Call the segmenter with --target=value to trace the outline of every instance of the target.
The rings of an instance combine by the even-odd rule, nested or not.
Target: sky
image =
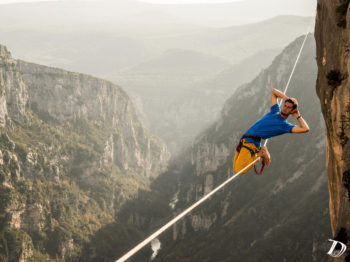
[[[245,1],[243,0],[140,0],[140,1],[152,3],[170,4],[185,4],[202,3],[217,3],[228,2],[232,2]]]
[[[0,4],[4,4],[15,3],[32,2],[36,2],[37,1],[29,0],[19,0],[21,1],[17,0],[0,0]],[[55,0],[51,0],[53,1]]]
[[[216,3],[229,2],[246,1],[244,0],[139,0],[139,1],[152,3],[171,4],[184,4],[203,3]],[[0,0],[0,4],[18,3],[29,2],[49,1],[58,1],[56,0],[39,0],[35,1],[31,0]],[[92,0],[79,0],[82,1],[94,1]],[[76,0],[70,0],[73,1],[78,1]],[[69,0],[64,0],[67,1],[71,1]]]

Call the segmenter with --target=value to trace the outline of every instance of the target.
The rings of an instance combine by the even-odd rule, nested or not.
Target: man
[[[270,163],[270,155],[266,147],[261,147],[261,139],[265,139],[287,133],[306,133],[310,130],[307,124],[300,114],[298,107],[298,103],[296,99],[285,95],[280,91],[274,88],[271,93],[271,107],[270,112],[265,115],[260,119],[242,136],[236,149],[236,153],[234,158],[233,167],[236,172],[238,172],[259,157],[262,157],[263,167],[266,163],[268,167]],[[300,126],[294,125],[286,121],[286,120],[291,113],[299,122]],[[282,98],[285,102],[281,110],[277,102],[277,98]],[[252,165],[241,173],[243,174],[249,171],[254,166]]]

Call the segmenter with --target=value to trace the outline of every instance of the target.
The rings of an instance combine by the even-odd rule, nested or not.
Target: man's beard
[[[289,115],[290,114],[286,114],[281,111],[281,113],[283,116],[288,117]]]

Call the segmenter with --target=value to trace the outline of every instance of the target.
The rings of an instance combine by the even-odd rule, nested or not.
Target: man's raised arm
[[[284,101],[288,99],[288,97],[287,96],[283,94],[284,93],[276,89],[272,89],[271,94],[271,106],[272,106],[276,104],[277,104],[277,99],[278,97],[283,99]]]
[[[295,113],[294,111],[293,115],[298,121],[300,125],[301,126],[294,126],[291,131],[293,133],[305,133],[310,131],[310,129],[308,125],[304,119],[302,118],[300,113],[299,110],[295,109]]]

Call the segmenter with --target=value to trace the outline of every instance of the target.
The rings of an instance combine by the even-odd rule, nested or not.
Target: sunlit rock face
[[[350,146],[349,138],[350,134],[350,84],[349,79],[350,63],[349,56],[350,34],[349,1],[343,0],[318,0],[315,30],[315,36],[317,48],[316,55],[318,70],[317,85],[316,90],[319,98],[326,127],[327,147],[326,164],[328,173],[329,205],[332,233],[335,238],[349,246],[350,226]],[[337,261],[349,261],[350,255],[346,254],[337,259]]]
[[[145,128],[137,118],[134,107],[126,92],[115,84],[92,76],[26,62],[12,58],[11,54],[5,46],[0,45],[0,214],[0,244],[4,249],[0,248],[0,261],[42,261],[50,258],[65,261],[72,261],[77,258],[90,236],[104,226],[114,221],[114,216],[125,201],[137,194],[139,188],[148,188],[151,180],[156,177],[166,169],[170,154],[165,144]]]
[[[22,78],[28,89],[31,106],[39,112],[45,112],[58,122],[74,121],[78,119],[83,119],[89,121],[99,121],[108,124],[114,129],[115,133],[106,141],[105,154],[102,165],[108,162],[113,162],[119,166],[122,170],[135,170],[144,172],[144,175],[148,177],[157,175],[169,157],[169,154],[165,144],[150,136],[148,131],[143,127],[137,118],[134,106],[126,92],[116,85],[108,81],[88,75],[73,72],[69,72],[61,69],[49,67],[17,60],[17,66]]]
[[[26,87],[24,83],[18,70],[17,61],[13,59],[10,53],[5,46],[0,45],[0,126],[5,126],[6,122],[6,116],[10,115],[14,120],[24,120],[26,117],[26,106],[28,99],[28,95]]]

